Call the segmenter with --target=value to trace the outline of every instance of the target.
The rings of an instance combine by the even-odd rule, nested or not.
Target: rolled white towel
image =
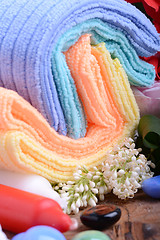
[[[49,198],[50,198],[58,202],[61,207],[65,210],[67,206],[67,202],[65,198],[61,198],[57,192],[53,190],[53,189],[49,181],[43,177],[40,176],[35,174],[27,174],[15,172],[4,170],[0,170],[0,184],[2,184],[8,186],[25,191],[39,195]]]

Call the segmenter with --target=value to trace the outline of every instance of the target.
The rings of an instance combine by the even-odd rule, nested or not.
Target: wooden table
[[[112,240],[160,240],[160,200],[153,199],[146,195],[141,191],[138,192],[133,199],[121,200],[111,194],[107,194],[105,201],[99,203],[99,204],[103,203],[107,204],[107,203],[111,204],[112,203],[118,206],[121,210],[122,214],[120,220],[114,225],[108,229],[102,232],[104,232],[109,235]],[[71,240],[78,232],[84,231],[89,229],[83,225],[80,221],[79,216],[82,211],[77,215],[72,216],[78,220],[79,224],[79,228],[76,230],[67,232],[64,234],[67,240]],[[13,234],[7,232],[7,236],[11,239]]]

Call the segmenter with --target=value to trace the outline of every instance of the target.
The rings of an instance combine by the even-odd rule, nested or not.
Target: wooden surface
[[[160,240],[160,200],[153,199],[146,195],[141,191],[137,193],[133,199],[124,200],[120,200],[115,196],[111,194],[107,195],[105,201],[99,203],[99,204],[103,203],[108,204],[114,204],[120,208],[122,213],[120,220],[114,225],[108,229],[103,232],[109,235],[112,240]],[[77,219],[79,223],[79,228],[75,231],[69,231],[64,234],[67,240],[71,240],[77,233],[83,231],[90,229],[86,227],[79,221],[79,216],[83,210],[79,214],[71,216]],[[11,239],[13,234],[7,232],[7,236]]]

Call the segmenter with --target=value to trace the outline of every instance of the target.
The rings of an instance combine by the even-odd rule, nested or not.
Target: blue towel
[[[0,86],[15,90],[39,110],[52,126],[61,134],[68,134],[75,138],[84,137],[86,129],[85,117],[82,104],[78,98],[72,79],[67,82],[68,96],[71,92],[71,97],[70,102],[64,102],[65,94],[62,98],[60,95],[63,90],[56,82],[51,67],[53,60],[52,53],[62,35],[75,26],[90,19],[99,19],[108,24],[115,29],[120,31],[127,37],[129,42],[135,50],[139,56],[150,56],[156,53],[160,48],[160,41],[159,36],[151,22],[138,10],[133,6],[122,0],[69,0],[6,0],[0,0]],[[70,112],[67,119],[64,111],[66,104]],[[65,68],[64,64],[62,67]]]

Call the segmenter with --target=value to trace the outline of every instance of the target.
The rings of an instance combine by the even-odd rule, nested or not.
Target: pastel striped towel
[[[78,165],[86,165],[88,168],[99,165],[105,159],[106,151],[120,141],[133,133],[139,121],[139,111],[129,84],[127,76],[118,59],[113,60],[105,47],[104,43],[94,46],[90,46],[90,34],[85,34],[70,48],[64,54],[68,65],[77,87],[77,90],[85,109],[88,124],[86,136],[76,140],[59,134],[52,128],[41,114],[25,100],[15,92],[4,88],[0,88],[0,168],[8,169],[21,172],[33,172],[42,176],[53,182],[64,182],[73,178],[73,173]]]
[[[93,0],[33,0],[0,0],[0,7],[0,86],[17,91],[22,96],[34,106],[47,120],[52,127],[61,134],[69,136],[76,139],[84,137],[86,133],[87,124],[83,106],[77,93],[73,78],[71,76],[62,52],[75,43],[82,34],[89,33],[93,34],[91,38],[94,43],[106,42],[106,46],[111,53],[113,58],[118,57],[126,72],[132,84],[139,85],[148,86],[152,84],[154,79],[154,71],[153,67],[144,63],[138,59],[138,55],[143,56],[149,56],[155,54],[160,48],[160,40],[159,36],[151,22],[138,10],[133,6],[123,0],[103,0],[99,1]],[[71,34],[60,50],[57,49],[60,41],[69,31]],[[88,32],[82,32],[85,28]],[[106,32],[103,31],[106,25]],[[110,33],[112,37],[109,37]]]

